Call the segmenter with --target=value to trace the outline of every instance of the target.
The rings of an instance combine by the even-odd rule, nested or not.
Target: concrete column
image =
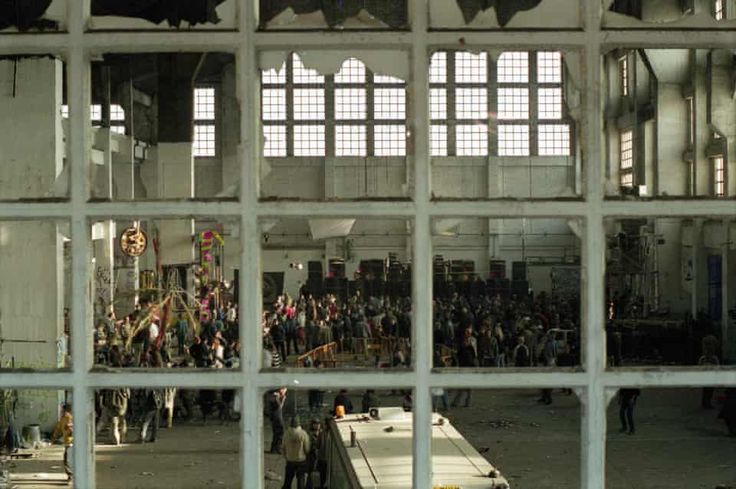
[[[61,60],[44,57],[26,58],[14,60],[0,60],[0,113],[7,116],[0,119],[0,195],[4,199],[25,199],[51,196],[52,187],[63,169],[64,155],[63,135],[61,118],[62,90],[62,64]]]
[[[707,254],[704,241],[704,223],[703,219],[695,219],[693,229],[692,264],[692,282],[691,311],[694,317],[700,309],[707,310],[708,302],[707,293],[708,293],[707,260]]]
[[[112,220],[106,220],[93,225],[92,233],[93,243],[93,255],[95,259],[94,265],[93,288],[95,323],[101,319],[109,312],[114,299],[114,270],[113,265],[114,259],[113,246],[115,226]]]
[[[224,195],[229,197],[238,195],[238,191],[240,183],[240,167],[238,153],[240,146],[240,118],[239,103],[236,92],[235,64],[230,64],[224,67],[222,75],[220,103],[222,124],[220,125],[222,136],[221,140],[222,182],[221,188]]]
[[[63,302],[64,294],[63,239],[56,221],[0,221],[0,339],[0,362],[4,368],[12,364],[17,368],[54,369],[63,366],[64,359],[57,345],[63,334]],[[47,196],[63,167],[63,139],[60,109],[62,101],[62,65],[59,60],[39,57],[0,61],[0,114],[13,114],[0,120],[0,196],[12,199]],[[19,408],[16,412],[18,428],[29,423],[39,423],[47,430],[55,420],[60,400],[58,394],[38,391],[19,391]]]

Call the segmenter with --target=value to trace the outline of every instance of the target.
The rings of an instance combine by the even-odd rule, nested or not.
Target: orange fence
[[[336,356],[337,342],[332,342],[327,344],[317,347],[301,355],[297,359],[296,367],[304,367],[307,359],[309,359],[312,366],[317,359],[326,367],[336,367]]]

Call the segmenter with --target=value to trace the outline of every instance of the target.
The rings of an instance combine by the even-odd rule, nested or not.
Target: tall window
[[[633,187],[633,131],[627,130],[620,133],[620,164],[619,168],[620,180],[621,187]]]
[[[430,65],[430,111],[431,127],[430,150],[432,156],[567,156],[571,152],[570,123],[564,110],[562,55],[557,51],[524,52],[502,52],[495,62],[485,52],[473,53],[458,51],[441,51],[433,54]]]
[[[625,54],[624,56],[620,58],[618,63],[619,67],[619,71],[621,87],[621,91],[623,96],[629,96],[629,77],[628,62],[628,58]]]
[[[353,58],[347,59],[336,74],[325,76],[305,67],[297,54],[292,54],[279,70],[262,71],[262,117],[265,142],[263,153],[265,157],[319,157],[326,156],[349,157],[384,156],[406,156],[406,84],[402,79],[371,73],[360,60]]]
[[[718,156],[713,158],[712,157],[713,164],[714,180],[714,195],[717,197],[725,197],[725,184],[726,180],[724,159],[723,156]]]
[[[716,20],[720,20],[724,19],[725,15],[725,8],[724,1],[722,0],[714,0],[713,6],[714,8],[714,16]]]
[[[214,157],[216,154],[216,125],[215,121],[216,113],[215,87],[198,87],[194,89],[194,111],[193,142],[192,153],[194,157]]]

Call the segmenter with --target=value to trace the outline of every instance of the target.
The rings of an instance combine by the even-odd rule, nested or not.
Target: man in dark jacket
[[[619,403],[620,407],[619,412],[620,421],[622,426],[620,432],[628,432],[632,436],[635,432],[634,420],[633,418],[634,408],[637,399],[640,395],[640,389],[619,389]]]
[[[477,367],[478,365],[477,343],[472,334],[472,330],[470,326],[465,328],[462,341],[458,347],[457,354],[458,366],[463,367]],[[471,389],[459,389],[451,403],[452,407],[457,407],[464,393],[465,395],[465,401],[464,406],[469,408],[471,400]]]

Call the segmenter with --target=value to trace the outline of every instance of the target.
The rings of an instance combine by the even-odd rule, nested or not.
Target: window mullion
[[[445,85],[446,89],[447,121],[447,156],[457,156],[456,128],[457,124],[456,108],[455,108],[457,84],[455,82],[455,55],[456,51],[447,51],[446,66],[446,76]]]
[[[539,89],[538,80],[537,59],[536,52],[530,50],[529,54],[528,93],[529,114],[528,112],[529,136],[529,155],[534,156],[539,154],[538,147],[538,127],[539,123],[538,90]]]

